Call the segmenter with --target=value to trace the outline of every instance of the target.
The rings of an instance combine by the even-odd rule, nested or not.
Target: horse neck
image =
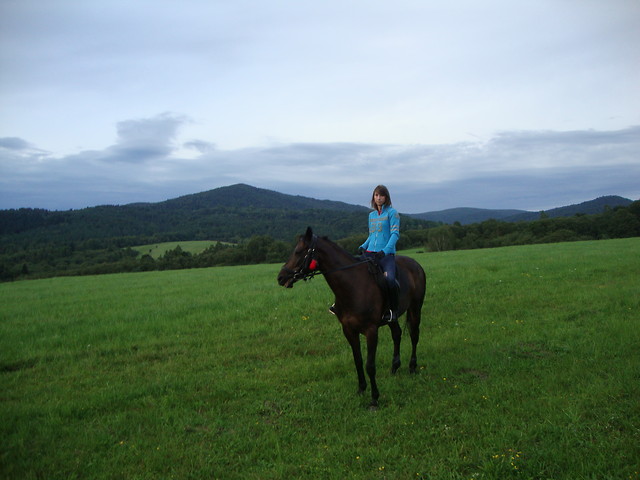
[[[335,244],[326,240],[322,240],[318,245],[317,251],[320,267],[325,273],[324,275],[327,282],[334,293],[350,291],[355,287],[354,276],[363,266],[355,266],[359,262],[345,250]],[[349,267],[353,265],[353,269]]]
[[[336,244],[326,239],[319,239],[317,246],[318,261],[320,262],[322,270],[329,271],[348,266],[357,262],[356,259],[345,250]]]

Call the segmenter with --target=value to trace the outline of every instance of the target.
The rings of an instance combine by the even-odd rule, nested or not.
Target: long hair
[[[383,206],[390,207],[392,203],[388,188],[383,185],[378,185],[373,191],[370,204],[373,209],[377,209],[377,205],[375,203],[375,194],[377,193],[385,196],[385,202]]]

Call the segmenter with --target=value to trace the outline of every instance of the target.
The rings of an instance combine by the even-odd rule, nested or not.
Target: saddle
[[[388,289],[386,279],[383,271],[381,266],[375,258],[362,256],[362,260],[367,260],[367,266],[370,273],[374,278],[377,284],[381,289],[382,291],[386,293]]]
[[[367,259],[367,266],[370,273],[374,278],[383,295],[385,305],[387,309],[391,308],[391,293],[389,285],[384,274],[384,272],[381,266],[375,258],[362,256],[363,260]],[[397,280],[398,287],[399,289],[399,284]]]

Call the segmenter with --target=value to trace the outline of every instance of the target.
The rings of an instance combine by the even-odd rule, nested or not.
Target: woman
[[[377,260],[384,273],[388,288],[390,310],[383,318],[389,322],[397,321],[398,297],[398,284],[396,280],[395,247],[400,235],[400,218],[398,212],[393,208],[389,192],[386,186],[378,185],[373,192],[371,200],[371,206],[374,210],[368,215],[369,235],[367,239],[360,247],[364,254]]]

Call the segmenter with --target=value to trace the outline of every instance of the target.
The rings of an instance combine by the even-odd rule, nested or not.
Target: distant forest
[[[183,199],[181,208],[167,202],[158,208],[145,204],[117,207],[100,207],[72,212],[53,212],[30,209],[0,211],[0,280],[5,281],[71,275],[82,275],[264,263],[283,263],[290,253],[296,236],[310,224],[318,234],[329,236],[353,254],[366,237],[366,208],[334,204],[324,210],[316,203],[299,210],[274,205],[219,207],[201,207],[195,198],[190,204]],[[543,212],[538,220],[523,222],[509,222],[492,219],[467,225],[428,222],[403,215],[399,249],[420,248],[429,251],[486,248],[515,245],[618,238],[640,236],[640,200],[629,205],[607,208],[600,214],[585,215],[579,214],[570,217],[546,218]],[[200,240],[227,241],[233,244],[220,243],[196,255],[183,250],[179,246],[156,259],[148,255],[139,256],[132,246],[173,241]]]

